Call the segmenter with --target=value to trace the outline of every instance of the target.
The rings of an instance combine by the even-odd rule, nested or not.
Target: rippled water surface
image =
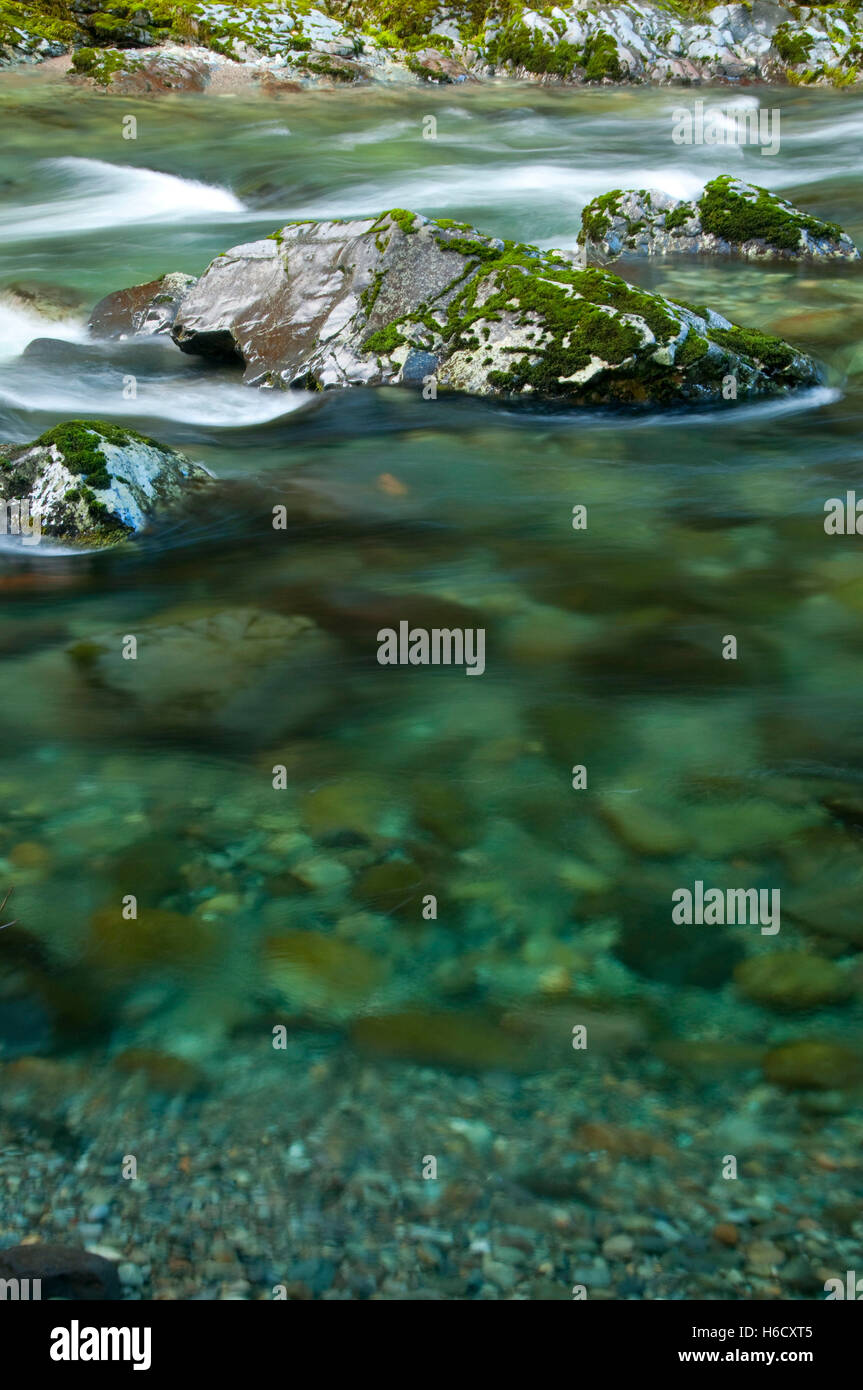
[[[59,325],[0,299],[0,439],[25,442],[64,418],[120,419],[203,462],[227,485],[208,508],[119,551],[94,555],[0,549],[0,863],[17,917],[0,994],[0,1123],[49,1163],[60,1125],[85,1176],[62,1201],[41,1190],[1,1218],[9,1240],[39,1224],[58,1240],[80,1227],[145,1270],[142,1296],[257,1296],[272,1283],[307,1285],[311,1296],[456,1297],[563,1296],[584,1267],[611,1297],[809,1297],[823,1268],[845,1271],[847,1229],[830,1225],[831,1172],[811,1159],[823,1152],[859,1187],[861,1003],[863,560],[859,538],[824,535],[824,501],[861,485],[863,283],[858,268],[790,268],[676,261],[622,270],[641,284],[785,337],[823,362],[823,386],[782,402],[647,416],[525,409],[386,391],[307,396],[255,391],[162,343],[89,343],[84,322],[102,294],[176,270],[198,274],[216,253],[300,217],[350,217],[400,206],[547,246],[573,247],[584,202],[613,187],[658,187],[682,197],[727,170],[764,184],[863,239],[860,98],[825,91],[747,92],[733,99],[782,109],[781,152],[673,145],[671,111],[692,96],[639,90],[308,93],[277,102],[236,95],[145,104],[66,91],[36,77],[0,81],[0,287],[36,287],[67,305]],[[221,1275],[202,1266],[197,1231],[166,1195],[149,1229],[132,1217],[112,1164],[166,1125],[241,1231]],[[486,629],[486,673],[378,667],[376,633],[400,622]],[[781,890],[782,930],[672,925],[671,892],[693,883]],[[744,1231],[741,1248],[650,1262],[655,1222],[705,1244],[723,1220]],[[522,1226],[541,1233],[513,1284],[469,1242]],[[134,671],[96,680],[87,649],[137,635]],[[454,1247],[377,1226],[381,1195],[409,1222],[453,1233]],[[769,986],[744,988],[741,962],[779,950],[795,954],[797,972],[774,965]],[[753,1262],[744,1252],[756,1220],[783,1257]],[[824,1224],[817,1260],[787,1212]],[[218,1114],[224,1168],[206,1162],[209,1114]],[[163,1231],[187,1246],[174,1273],[161,1266]],[[296,656],[294,616],[316,623],[314,645]],[[616,1262],[601,1246],[622,1229],[634,1248]],[[721,1181],[726,1154],[736,1154],[747,1184]],[[439,1155],[441,1182],[422,1182],[423,1155]],[[335,1202],[344,1230],[307,1218]],[[262,1141],[281,1155],[263,1174],[254,1165]],[[277,1024],[288,1027],[287,1058],[271,1045]],[[574,505],[587,506],[587,530],[572,530]],[[287,507],[287,529],[272,529],[274,505]],[[122,139],[126,114],[137,116],[137,140]],[[587,767],[587,788],[572,789],[573,766]],[[826,983],[807,994],[816,956]],[[586,1054],[571,1038],[587,1020]]]

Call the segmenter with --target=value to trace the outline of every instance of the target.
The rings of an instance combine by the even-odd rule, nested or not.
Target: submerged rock
[[[352,942],[313,931],[289,930],[268,938],[264,946],[266,978],[294,1009],[336,1018],[353,1015],[372,997],[387,975],[386,965],[380,958]]]
[[[212,482],[210,473],[181,454],[131,430],[100,421],[68,421],[47,431],[30,445],[0,445],[0,497],[18,503],[20,516],[28,514],[33,526],[31,545],[44,535],[75,543],[99,546],[113,544],[140,530],[189,495]]]
[[[352,1042],[362,1051],[377,1056],[390,1057],[471,1072],[489,1069],[520,1073],[530,1069],[532,1062],[527,1049],[519,1040],[509,1035],[494,1021],[478,1014],[437,1011],[409,1011],[359,1018],[351,1029]]]
[[[845,1044],[819,1039],[806,1039],[785,1043],[770,1050],[764,1057],[763,1066],[766,1079],[774,1084],[790,1089],[807,1089],[828,1090],[856,1087],[863,1083],[863,1054]]]
[[[715,254],[740,256],[750,260],[825,261],[860,259],[860,254],[849,236],[839,226],[808,215],[762,187],[725,175],[710,181],[696,200],[678,200],[655,190],[616,190],[594,199],[583,211],[579,242],[590,255],[611,261],[622,255]]]
[[[292,223],[264,240],[237,246],[217,258],[181,299],[171,333],[181,350],[212,359],[243,363],[248,385],[324,388],[365,384],[449,388],[484,396],[562,398],[574,404],[709,402],[723,399],[723,383],[734,377],[737,398],[753,398],[815,383],[819,373],[810,359],[778,339],[740,328],[708,309],[694,309],[639,290],[600,268],[579,269],[569,255],[482,235],[466,224],[430,219],[398,209],[358,221]]]
[[[143,624],[137,628],[138,660],[124,660],[122,633],[111,633],[73,645],[68,654],[94,694],[103,696],[106,715],[112,710],[144,732],[171,730],[200,737],[233,735],[256,743],[299,726],[324,710],[336,696],[330,668],[337,647],[308,617],[285,615],[237,606],[187,621]]]
[[[187,1059],[151,1048],[132,1048],[122,1052],[113,1058],[113,1064],[119,1071],[128,1075],[141,1074],[152,1089],[171,1095],[198,1095],[207,1089],[207,1077],[201,1068]]]
[[[851,992],[851,981],[847,973],[834,962],[803,951],[784,951],[755,956],[739,964],[734,971],[735,982],[743,995],[757,1003],[778,1010],[805,1010],[846,1000]]]

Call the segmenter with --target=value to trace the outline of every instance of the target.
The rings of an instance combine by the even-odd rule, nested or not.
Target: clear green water
[[[863,1048],[859,996],[786,1015],[742,998],[731,977],[738,958],[778,947],[814,950],[854,978],[863,864],[859,692],[863,665],[861,540],[824,535],[824,501],[861,485],[863,286],[859,271],[671,263],[624,271],[639,282],[788,338],[824,362],[825,387],[793,402],[662,417],[530,411],[381,391],[296,402],[245,392],[232,372],[215,373],[163,345],[88,345],[76,325],[102,294],[176,269],[198,274],[214,254],[300,216],[351,216],[398,205],[544,245],[573,246],[584,202],[611,187],[656,186],[687,196],[719,171],[744,172],[863,238],[859,100],[830,92],[754,93],[783,112],[781,155],[673,146],[669,131],[677,94],[650,92],[312,93],[280,103],[237,97],[133,104],[4,75],[0,90],[0,285],[61,286],[79,306],[59,346],[25,347],[53,330],[11,313],[1,322],[0,438],[22,442],[67,417],[119,418],[200,460],[231,485],[210,510],[126,550],[86,557],[0,551],[0,882],[14,887],[14,916],[48,954],[36,967],[15,957],[3,998],[34,1003],[3,1014],[6,1058],[43,1054],[101,1064],[128,1047],[155,1047],[218,1073],[218,1059],[281,1020],[352,1055],[367,1016],[446,1010],[489,1031],[452,1047],[392,1031],[383,1050],[475,1072],[530,1073],[572,1067],[570,1035],[584,1000],[613,1029],[635,1029],[634,1051],[601,1063],[662,1083],[654,1050],[668,1040],[768,1046],[818,1035]],[[275,656],[247,681],[248,649],[168,651],[148,634],[230,609],[312,617],[331,638],[324,658],[305,669]],[[450,626],[455,606],[487,635],[486,674],[379,668],[375,632],[400,620]],[[750,927],[669,935],[671,890],[695,882],[781,889],[784,925],[776,942]],[[124,689],[89,683],[68,649],[106,634],[137,634],[140,664]],[[262,943],[287,931],[317,933],[311,954],[294,943],[281,967]],[[731,1096],[697,1092],[705,1127],[742,1097],[731,1078]],[[139,898],[141,923],[121,922],[121,899]],[[271,507],[288,506],[289,530],[273,532]],[[121,139],[125,113],[138,115],[138,140]],[[572,765],[587,765],[588,789],[572,790]],[[588,507],[587,531],[571,529],[574,504]],[[422,919],[423,895],[438,897],[437,921]],[[438,140],[422,139],[424,114],[438,118]],[[721,659],[726,635],[737,637],[737,661]],[[288,790],[272,787],[274,766],[287,767]],[[137,400],[123,400],[126,374],[137,376]],[[830,1086],[852,1108],[846,1075]],[[391,887],[369,870],[397,865]],[[146,914],[179,913],[151,930]],[[181,692],[167,708],[166,678]]]

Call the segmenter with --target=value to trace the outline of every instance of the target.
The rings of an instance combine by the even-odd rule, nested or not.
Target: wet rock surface
[[[129,335],[168,334],[172,328],[177,311],[184,296],[196,282],[192,276],[175,273],[166,275],[157,280],[108,295],[95,306],[88,321],[88,327],[97,338],[123,337]]]
[[[170,334],[182,350],[211,360],[243,362],[248,385],[327,388],[355,385],[429,385],[485,396],[557,397],[577,403],[667,403],[722,399],[723,383],[733,375],[739,395],[755,398],[814,383],[819,375],[812,361],[779,340],[741,328],[709,309],[696,310],[641,291],[601,269],[578,269],[570,256],[485,236],[469,226],[395,210],[355,222],[305,222],[290,224],[264,240],[239,246],[218,257],[180,299]],[[146,320],[157,311],[135,298],[136,312]],[[127,302],[123,295],[110,297],[99,313]]]

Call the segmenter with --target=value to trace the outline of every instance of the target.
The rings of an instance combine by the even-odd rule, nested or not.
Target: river
[[[584,1265],[620,1297],[807,1297],[806,1254],[776,1203],[821,1219],[830,1195],[810,1153],[850,1154],[860,1139],[841,1069],[815,1087],[835,1099],[822,1113],[757,1071],[764,1051],[825,1036],[852,1050],[863,1047],[859,984],[802,999],[799,978],[779,1011],[735,986],[734,968],[778,944],[754,926],[671,928],[670,893],[697,882],[782,892],[782,945],[859,981],[855,893],[863,879],[862,564],[859,538],[824,533],[825,502],[863,485],[863,284],[858,267],[785,267],[682,260],[616,268],[642,285],[784,337],[823,363],[823,385],[775,403],[651,414],[515,407],[389,390],[311,395],[258,391],[163,342],[91,343],[85,317],[103,294],[177,270],[198,275],[218,252],[300,218],[354,217],[397,206],[547,247],[574,247],[584,203],[610,188],[651,187],[690,197],[717,173],[740,173],[863,239],[862,113],[858,96],[817,89],[698,90],[698,100],[781,111],[781,148],[675,145],[672,116],[694,93],[629,88],[568,91],[500,83],[474,90],[310,92],[275,101],[240,93],[140,102],[66,89],[39,75],[5,74],[0,83],[0,287],[36,288],[69,306],[59,325],[0,296],[0,440],[22,442],[69,417],[119,421],[187,452],[227,484],[217,504],[116,552],[69,554],[0,537],[0,856],[15,916],[52,962],[23,966],[25,1004],[0,1013],[6,1056],[44,1067],[0,1083],[5,1115],[49,1111],[71,1132],[83,1179],[65,1200],[38,1195],[5,1225],[20,1232],[36,1219],[57,1240],[106,1204],[101,1240],[146,1268],[145,1296],[227,1295],[181,1199],[160,1194],[146,1232],[122,1192],[98,1201],[115,1155],[148,1143],[166,1193],[181,1148],[246,1234],[246,1267],[223,1257],[244,1298],[275,1281],[351,1298],[431,1287],[439,1297],[506,1297],[506,1274],[470,1254],[468,1236],[507,1223],[488,1193],[517,1181],[544,1269],[523,1275],[526,1297],[558,1296]],[[658,1222],[705,1236],[719,1220],[767,1222],[798,1281],[689,1252],[654,1272],[606,1265],[599,1247],[622,1226],[637,1241]],[[273,671],[235,698],[235,679],[255,657],[227,628],[223,646],[174,636],[223,614],[313,618],[329,638],[322,661]],[[456,615],[487,632],[485,673],[379,667],[375,633],[404,619],[451,625]],[[136,633],[142,675],[107,689],[87,676],[82,649]],[[381,1195],[424,1227],[454,1223],[456,1249],[379,1229]],[[542,1224],[554,1191],[572,1197],[592,1173],[587,1223]],[[321,1215],[331,1198],[301,1187],[311,1169],[347,1184],[341,1235]],[[731,1151],[750,1172],[747,1194],[721,1192],[720,1159]],[[444,1197],[418,1179],[427,1154],[440,1155]],[[683,1169],[704,1179],[697,1213],[677,1189]],[[162,1270],[166,1234],[185,1247],[175,1275]],[[255,1168],[261,1134],[281,1156]],[[270,1042],[279,1022],[288,1025],[287,1059]],[[770,1146],[781,1151],[778,1178],[764,1175]],[[129,894],[139,902],[140,922],[121,915]],[[571,1039],[587,1018],[586,1058]],[[206,1145],[236,1155],[219,1167]]]

